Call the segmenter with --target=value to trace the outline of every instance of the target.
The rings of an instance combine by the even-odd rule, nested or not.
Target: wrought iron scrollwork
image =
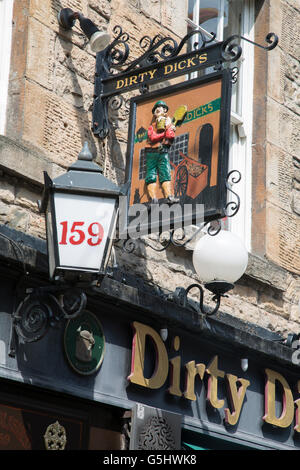
[[[109,97],[108,103],[110,108],[114,111],[119,110],[123,105],[125,101],[124,97],[121,95],[115,95],[110,98]]]
[[[202,31],[196,29],[189,33],[183,38],[178,47],[176,53],[177,56],[184,46],[186,44],[190,41],[193,36],[197,36],[197,41],[192,45],[192,49],[195,50],[200,50],[204,48],[209,44],[215,41],[216,41],[216,35],[215,33],[211,33],[211,37],[209,38],[205,37],[205,36]]]
[[[32,342],[37,341],[45,335],[50,325],[51,311],[48,304],[40,304],[39,299],[34,299],[30,296],[27,296],[19,305],[13,317],[14,324],[16,333],[22,338],[24,342]]]
[[[189,286],[185,291],[184,296],[185,306],[189,305],[191,308],[195,309],[195,306],[191,306],[193,305],[188,301],[188,295],[191,290],[195,288],[199,289],[199,304],[196,310],[198,313],[202,313],[208,315],[214,315],[218,310],[220,306],[221,295],[214,295],[212,300],[216,302],[216,306],[212,309],[208,309],[204,307],[204,290],[199,284],[195,283]]]
[[[129,34],[123,31],[121,25],[116,25],[113,30],[115,37],[114,41],[110,44],[106,50],[103,63],[106,64],[106,69],[108,73],[113,69],[117,69],[126,63],[130,53],[130,49],[128,44],[129,38]]]
[[[236,35],[233,35],[228,38],[223,42],[222,47],[222,56],[223,60],[230,62],[232,62],[236,61],[240,58],[242,53],[242,49],[240,45],[236,42],[236,39],[240,39],[240,36]]]
[[[241,173],[237,170],[233,170],[228,173],[226,181],[226,186],[227,190],[231,192],[235,197],[237,201],[232,201],[228,202],[225,209],[227,218],[228,217],[232,217],[236,215],[240,208],[240,198],[238,194],[232,190],[231,186],[238,183],[241,179]]]
[[[278,42],[278,37],[273,33],[269,33],[266,37],[266,46],[258,44],[240,35],[233,35],[222,42],[217,41],[214,34],[205,35],[202,30],[194,30],[187,34],[178,44],[176,40],[170,36],[157,35],[152,38],[146,35],[140,39],[139,45],[142,52],[140,56],[132,60],[130,58],[129,34],[123,31],[121,25],[116,25],[113,31],[114,40],[105,50],[97,54],[93,109],[93,133],[103,140],[109,134],[108,103],[107,97],[124,93],[130,90],[138,89],[143,94],[148,92],[150,88],[149,84],[165,80],[163,69],[164,63],[168,63],[172,68],[178,57],[182,56],[184,60],[189,59],[189,70],[175,68],[167,77],[170,78],[211,66],[217,69],[222,68],[224,62],[233,62],[239,59],[242,53],[242,49],[239,42],[243,40],[269,51],[275,48]],[[207,62],[198,60],[202,51],[206,51],[209,57]],[[189,53],[182,53],[186,45],[193,43]],[[155,77],[150,69],[157,66],[157,72]],[[232,73],[233,82],[236,77]]]
[[[143,52],[141,56],[128,63],[130,52],[130,48],[128,42],[130,38],[128,33],[123,32],[121,25],[116,25],[113,31],[115,38],[113,42],[106,49],[104,59],[107,72],[110,73],[114,70],[119,70],[123,67],[122,72],[128,72],[134,69],[156,64],[157,63],[178,56],[186,44],[190,42],[194,36],[196,39],[192,46],[192,50],[199,50],[203,49],[216,40],[216,35],[214,34],[208,39],[201,30],[194,30],[183,37],[179,45],[175,39],[169,36],[164,37],[159,34],[152,38],[146,35],[141,38],[139,45]],[[277,35],[273,33],[269,33],[266,37],[267,46],[261,45],[248,39],[240,35],[233,35],[226,39],[222,44],[222,56],[223,60],[231,62],[238,60],[242,53],[242,49],[240,45],[237,41],[241,39],[268,51],[274,49],[278,43],[278,39]]]
[[[217,235],[221,229],[221,223],[217,218],[216,220],[207,222],[197,229],[195,231],[192,235],[188,237],[184,228],[179,228],[171,230],[168,232],[159,233],[157,239],[153,242],[148,239],[144,241],[146,245],[155,251],[160,252],[164,251],[172,245],[176,247],[185,247],[202,231],[207,227],[207,233],[212,236]],[[181,234],[176,236],[176,232],[178,233],[179,229],[181,232]]]
[[[117,25],[113,30],[116,36],[113,42],[107,49],[105,57],[106,62],[108,65],[108,70],[112,71],[114,69],[119,70],[123,67],[122,72],[128,72],[134,69],[156,64],[161,61],[176,57],[182,50],[186,44],[190,41],[193,36],[197,38],[192,47],[195,50],[200,50],[205,47],[210,43],[215,40],[215,35],[208,39],[200,30],[195,30],[185,35],[179,44],[175,39],[169,36],[164,37],[159,34],[152,38],[146,35],[141,38],[139,45],[143,52],[141,56],[126,64],[130,54],[130,49],[128,43],[129,35],[122,30],[121,26]]]
[[[187,237],[185,229],[182,227],[168,231],[158,233],[157,240],[153,241],[150,239],[144,239],[144,243],[149,247],[155,251],[160,252],[164,251],[172,245],[178,247],[185,247],[202,231],[206,228],[207,233],[211,236],[216,236],[222,228],[221,219],[216,219],[214,220],[203,223],[191,236]],[[228,174],[225,183],[227,190],[237,199],[226,203],[224,216],[228,217],[232,217],[236,215],[240,208],[240,197],[232,188],[233,185],[239,183],[241,179],[241,173],[237,170],[231,170]],[[137,246],[136,240],[129,237],[129,238],[123,241],[123,250],[128,253],[134,252]],[[178,230],[181,230],[181,235],[178,236]]]
[[[212,221],[208,227],[207,231],[208,235],[212,236],[216,236],[220,231],[222,227],[220,219],[215,219],[217,220]]]
[[[230,283],[223,281],[215,281],[204,284],[204,287],[212,293],[214,294],[212,299],[215,303],[215,308],[208,308],[204,306],[204,290],[202,286],[197,283],[192,284],[186,288],[181,287],[177,287],[173,295],[173,299],[177,305],[182,307],[191,309],[195,314],[202,314],[208,316],[213,315],[217,313],[219,309],[222,297],[226,297],[226,293],[234,287],[234,285]],[[199,302],[193,302],[188,299],[188,295],[192,289],[197,288],[199,292]],[[197,316],[194,316],[194,321],[197,322],[198,318]]]
[[[232,62],[238,60],[242,53],[242,49],[240,45],[237,41],[241,39],[267,51],[269,51],[273,49],[277,46],[278,42],[278,37],[275,33],[269,32],[265,39],[265,40],[268,45],[266,46],[257,43],[243,36],[239,35],[233,35],[228,38],[223,42],[222,47],[222,56],[224,60]]]
[[[128,253],[133,253],[136,248],[136,240],[132,239],[133,238],[129,238],[123,241],[123,250]]]
[[[239,72],[239,68],[237,67],[232,67],[234,68],[230,69],[231,73],[231,81],[234,85],[237,81],[238,74]]]
[[[36,342],[44,337],[50,326],[53,326],[64,319],[71,319],[79,316],[86,307],[87,299],[86,295],[82,289],[74,287],[62,289],[62,287],[51,286],[42,288],[30,289],[26,296],[19,304],[12,317],[12,323],[14,332],[26,343]]]

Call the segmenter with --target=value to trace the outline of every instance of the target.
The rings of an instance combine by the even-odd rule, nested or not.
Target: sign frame
[[[207,100],[219,104],[219,108],[214,110],[219,114],[218,141],[214,146],[215,159],[218,167],[214,169],[217,185],[215,185],[214,206],[210,205],[206,209],[194,207],[189,215],[190,224],[194,224],[201,219],[206,222],[226,217],[227,193],[227,188],[226,184],[228,173],[229,139],[230,127],[231,92],[232,83],[231,78],[231,71],[227,69],[222,70],[185,82],[132,98],[130,102],[130,109],[127,152],[126,156],[125,185],[127,189],[127,198],[126,227],[122,228],[121,233],[127,231],[132,219],[130,208],[133,204],[133,192],[136,188],[133,183],[137,166],[136,144],[137,124],[139,117],[139,110],[148,105],[148,109],[156,102],[163,99],[167,102],[172,98],[179,97],[178,105],[184,103],[184,99],[187,93],[195,94],[197,90],[204,90],[218,84],[220,92],[220,96],[216,95],[214,100]],[[170,213],[170,219],[162,223],[161,216],[158,225],[150,226],[149,220],[142,224],[140,228],[142,233],[148,234],[163,231],[165,225],[171,229],[182,226],[183,220]],[[188,120],[192,121],[191,112],[197,110],[200,114],[208,103],[200,97],[195,109],[187,111],[186,117],[179,128],[180,136],[183,132]],[[141,198],[139,202],[146,205],[149,213],[155,204],[150,204],[150,199],[146,202]],[[185,198],[185,202],[191,203],[193,192]],[[198,199],[200,205],[206,202],[202,196]],[[193,122],[189,127],[189,132],[193,132]],[[184,200],[180,196],[180,205],[183,206]],[[174,170],[172,176],[174,184]],[[194,191],[198,190],[196,184]],[[151,121],[151,116],[146,123]],[[158,202],[164,202],[163,198]],[[209,111],[208,106],[205,111]]]

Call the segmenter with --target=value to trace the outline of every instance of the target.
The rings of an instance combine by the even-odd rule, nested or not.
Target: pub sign
[[[230,208],[233,212],[229,215],[226,211],[226,195],[230,174],[227,175],[230,121],[231,84],[235,81],[238,67],[230,68],[230,64],[237,61],[242,55],[240,40],[244,40],[267,51],[275,49],[279,38],[272,32],[265,37],[266,45],[257,44],[245,37],[235,34],[220,42],[214,34],[207,35],[204,31],[196,29],[188,33],[178,44],[175,39],[169,36],[164,37],[159,34],[152,38],[147,35],[141,38],[139,45],[143,53],[139,57],[130,59],[129,35],[118,24],[113,31],[115,38],[105,50],[97,54],[93,109],[93,134],[102,139],[108,136],[110,124],[108,108],[114,103],[113,109],[118,109],[126,99],[121,95],[138,89],[142,95],[131,99],[127,154],[126,177],[123,193],[127,198],[125,206],[121,204],[123,215],[119,229],[120,238],[133,237],[128,227],[135,218],[139,210],[144,216],[139,218],[140,234],[147,234],[203,222],[208,222],[228,216],[232,217],[239,208],[239,202]],[[182,83],[153,92],[149,88],[161,82],[166,85],[170,80],[184,76]],[[163,215],[160,205],[166,206]],[[195,74],[202,78],[191,79]]]
[[[131,100],[131,108],[128,141],[126,176],[128,187],[128,209],[137,204],[143,204],[152,212],[155,208],[154,204],[165,204],[174,208],[174,204],[180,205],[178,213],[170,211],[170,228],[174,228],[176,222],[180,222],[184,214],[185,206],[189,208],[190,223],[194,223],[202,217],[206,221],[217,219],[225,216],[226,200],[226,180],[228,165],[231,82],[228,70],[215,73],[149,94],[136,97]],[[150,234],[155,228],[161,229],[161,225],[149,226],[150,217],[145,219]],[[130,208],[128,212],[130,221]],[[176,220],[176,214],[180,221]]]

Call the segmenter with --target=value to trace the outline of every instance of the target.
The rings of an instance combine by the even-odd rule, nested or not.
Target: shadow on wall
[[[93,93],[93,82],[89,91],[90,95],[86,99],[86,95],[79,80],[75,64],[72,57],[72,48],[81,46],[75,46],[72,42],[72,35],[79,35],[75,30],[70,32],[70,39],[67,40],[65,30],[59,26],[58,40],[60,44],[61,48],[65,55],[65,59],[62,64],[66,69],[68,78],[70,79],[69,86],[72,90],[65,90],[72,94],[73,105],[77,122],[77,127],[80,132],[81,143],[83,147],[84,141],[88,141],[90,149],[95,159],[99,151],[101,161],[103,158],[103,146],[101,142],[96,142],[91,130],[91,120],[89,114],[91,106],[90,106],[84,101],[90,102],[92,101]],[[57,15],[60,10],[65,7],[60,0],[51,0],[52,4],[52,9],[53,15]],[[81,34],[86,40],[84,33]],[[81,149],[77,150],[79,154]],[[67,87],[67,84],[63,85]]]

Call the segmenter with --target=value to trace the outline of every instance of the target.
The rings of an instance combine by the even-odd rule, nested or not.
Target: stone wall
[[[295,2],[278,0],[270,3],[270,30],[277,31],[281,41],[268,61],[268,88],[266,126],[267,130],[266,149],[266,196],[268,211],[267,219],[266,248],[267,256],[279,265],[296,274],[300,274],[300,195],[299,188],[300,174],[299,170],[300,148],[300,66],[300,26],[299,22],[300,12],[300,5]]]
[[[60,29],[57,20],[57,12],[65,6],[84,13],[99,26],[113,34],[113,28],[118,24],[128,33],[132,59],[141,54],[139,41],[146,34],[152,37],[159,33],[180,39],[187,32],[185,22],[187,2],[174,0],[15,0],[12,53],[6,135],[0,137],[0,222],[40,238],[45,238],[44,221],[38,212],[35,201],[41,197],[44,169],[54,178],[75,161],[84,141],[88,141],[97,162],[104,167],[105,175],[119,184],[124,183],[124,177],[128,124],[128,113],[122,108],[111,112],[113,127],[109,137],[102,142],[93,136],[91,129],[91,109],[94,83],[95,57],[77,24],[70,33]],[[223,299],[221,309],[230,314],[286,335],[290,331],[299,332],[300,308],[298,304],[300,296],[299,269],[299,216],[300,162],[299,139],[299,32],[298,28],[300,15],[299,7],[294,0],[262,2],[263,21],[258,16],[256,27],[258,37],[262,43],[266,32],[273,30],[280,36],[280,45],[265,59],[255,61],[260,80],[255,91],[254,121],[261,132],[254,136],[254,204],[254,247],[246,274],[238,283],[228,298]],[[172,293],[178,285],[186,287],[196,280],[192,264],[191,250],[173,247],[158,254],[148,246],[151,240],[139,242],[133,254],[124,253],[119,242],[115,249],[117,263],[124,271],[138,276]]]

